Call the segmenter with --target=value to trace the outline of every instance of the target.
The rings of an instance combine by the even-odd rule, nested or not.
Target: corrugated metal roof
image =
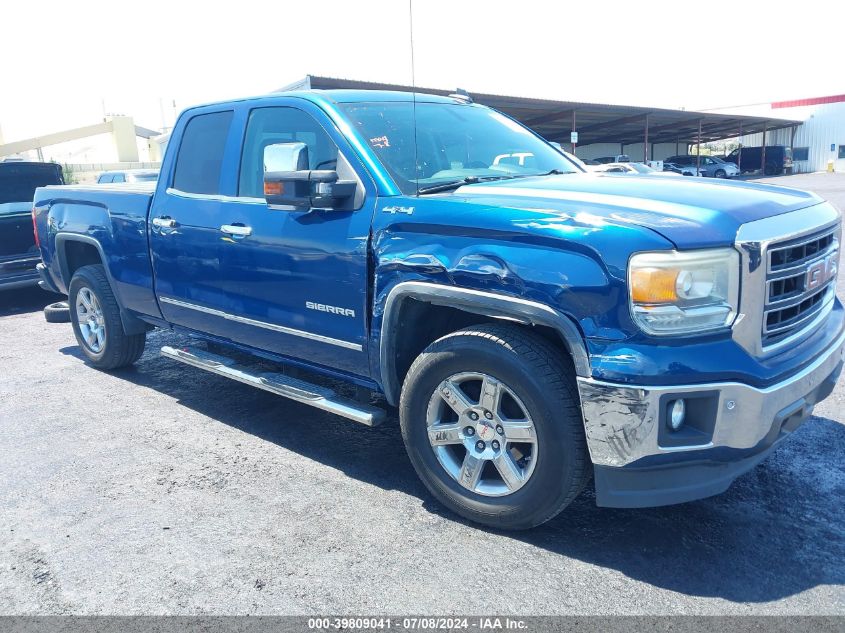
[[[501,111],[524,123],[549,140],[568,143],[572,129],[579,133],[579,146],[597,143],[613,143],[630,144],[643,142],[648,124],[648,143],[695,143],[701,125],[701,143],[735,137],[739,135],[791,127],[800,125],[802,121],[767,117],[710,113],[647,107],[565,101],[476,93],[471,93],[473,100]],[[304,79],[284,87],[280,91],[296,89],[341,89],[413,91],[447,96],[456,90],[435,89],[383,83],[308,75]]]

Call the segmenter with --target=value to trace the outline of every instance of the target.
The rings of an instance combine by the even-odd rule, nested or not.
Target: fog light
[[[672,402],[669,407],[668,427],[673,431],[678,431],[683,424],[685,417],[685,402],[683,399],[679,399]]]

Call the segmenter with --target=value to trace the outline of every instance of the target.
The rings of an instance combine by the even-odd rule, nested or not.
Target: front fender
[[[394,285],[387,294],[381,311],[378,368],[385,397],[391,405],[397,406],[401,387],[396,378],[396,349],[400,328],[399,319],[401,303],[407,299],[414,299],[434,305],[457,308],[463,311],[534,325],[547,326],[557,331],[572,358],[577,375],[586,377],[590,375],[590,366],[583,337],[573,321],[562,313],[540,303],[506,295],[421,281],[406,281]]]

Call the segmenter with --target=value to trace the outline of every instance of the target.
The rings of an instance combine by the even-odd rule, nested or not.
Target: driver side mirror
[[[339,181],[337,172],[333,170],[309,170],[308,147],[302,142],[290,142],[268,145],[264,150],[264,195],[269,207],[273,209],[301,211],[313,208],[328,209],[344,209],[354,197],[357,185],[355,181]]]

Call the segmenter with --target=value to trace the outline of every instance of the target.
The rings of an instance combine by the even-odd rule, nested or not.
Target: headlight
[[[680,335],[714,330],[729,327],[735,319],[738,307],[739,253],[730,247],[686,252],[666,251],[638,253],[631,257],[628,274],[630,305],[633,319],[642,330],[652,335]]]

